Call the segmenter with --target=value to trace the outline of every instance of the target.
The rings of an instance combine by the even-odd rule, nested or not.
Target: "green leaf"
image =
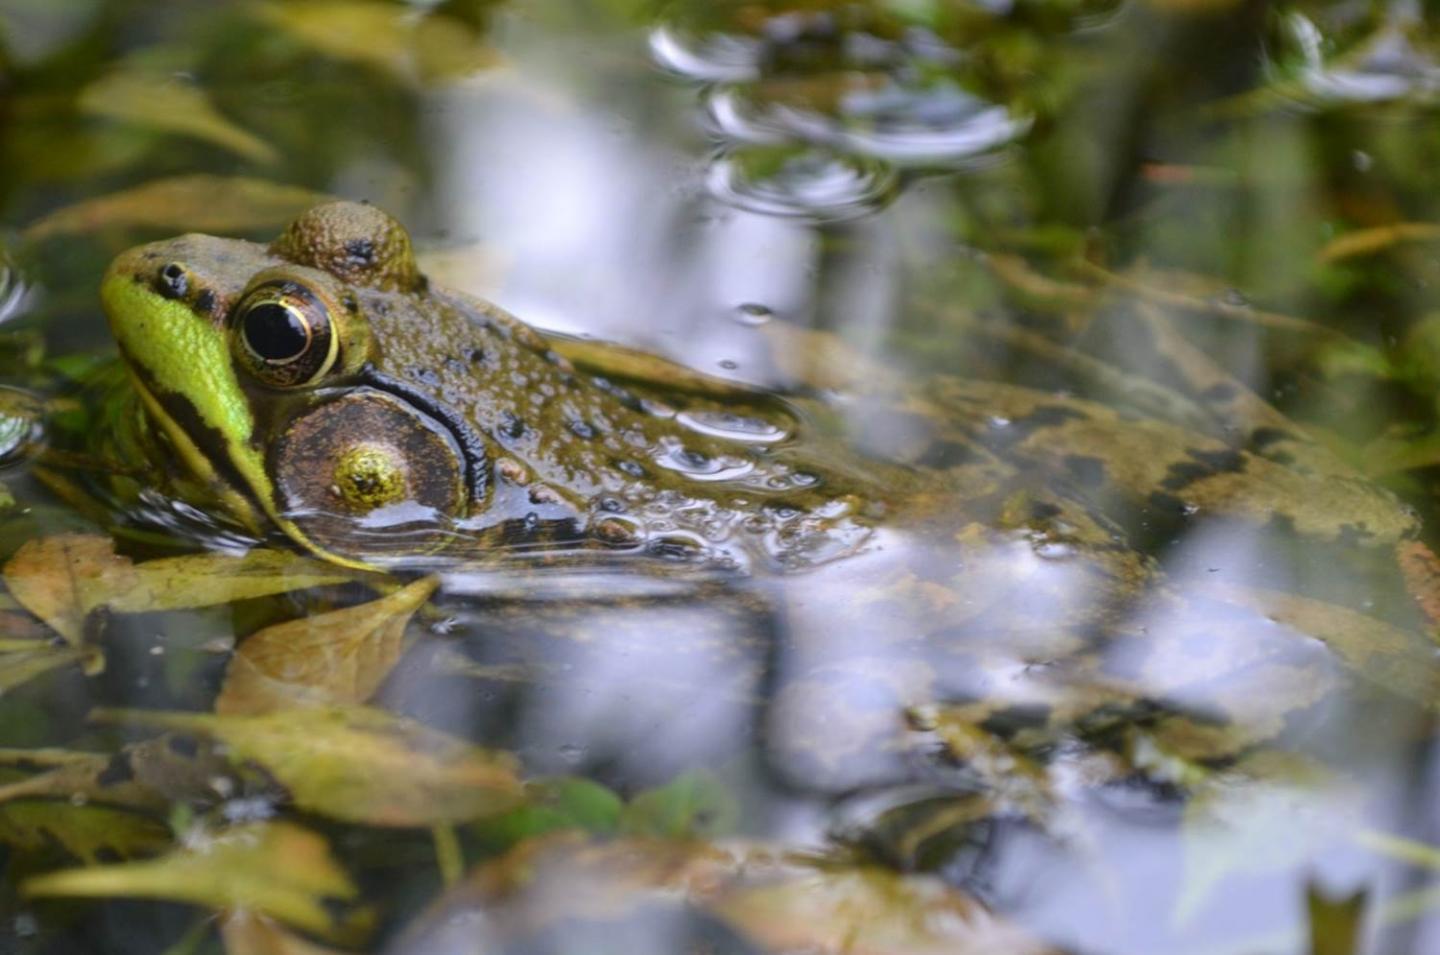
[[[563,830],[580,830],[592,835],[614,834],[620,826],[623,803],[611,790],[592,781],[577,777],[560,777],[554,779],[534,781],[526,786],[526,803],[517,808],[473,824],[470,830],[492,849],[506,849],[528,839]]]
[[[685,838],[727,831],[733,827],[738,816],[738,807],[733,796],[710,774],[704,771],[694,771],[680,776],[663,786],[640,793],[625,808],[620,821],[621,831],[627,834],[674,838]]]

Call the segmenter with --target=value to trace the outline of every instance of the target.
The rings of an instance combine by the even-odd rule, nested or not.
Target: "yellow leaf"
[[[226,955],[340,955],[336,950],[312,943],[289,932],[263,916],[250,911],[228,913],[221,922],[220,933]]]
[[[514,807],[523,798],[516,763],[508,754],[486,751],[465,741],[404,718],[376,709],[355,706],[290,710],[255,716],[124,710],[96,710],[93,719],[195,734],[216,740],[236,764],[254,762],[286,789],[299,809],[345,821],[379,826],[418,827],[464,822]]]
[[[105,227],[133,228],[230,234],[279,226],[327,197],[322,193],[256,178],[195,174],[158,179],[128,189],[62,207],[33,222],[24,231],[25,238],[33,241],[56,235],[86,234]]]
[[[152,612],[209,606],[351,581],[364,576],[332,564],[282,551],[261,548],[239,555],[207,553],[147,561],[134,566],[133,585],[123,592],[108,595],[103,602],[113,611],[125,613]]]
[[[355,939],[370,920],[344,903],[353,903],[359,896],[356,886],[333,859],[323,837],[288,822],[271,822],[242,826],[218,834],[193,837],[188,845],[155,860],[59,871],[29,879],[21,885],[24,895],[103,898],[118,897],[161,899],[223,909],[261,913],[328,939]]]
[[[41,851],[57,845],[87,864],[95,864],[104,852],[125,858],[156,853],[171,843],[170,831],[164,824],[148,816],[111,807],[87,804],[75,805],[67,801],[43,800],[24,800],[0,805],[0,841],[24,850]]]
[[[228,119],[217,110],[203,90],[175,78],[137,70],[112,73],[92,83],[81,91],[78,103],[84,112],[126,122],[158,132],[189,136],[213,144],[257,163],[272,163],[279,157],[271,145]]]
[[[435,590],[438,580],[432,577],[419,580],[386,597],[354,607],[310,616],[265,628],[248,638],[230,661],[215,709],[220,714],[257,714],[296,707],[365,702],[377,690],[401,655],[407,622]]]
[[[123,613],[154,612],[208,606],[354,580],[358,574],[334,565],[280,551],[258,549],[241,556],[209,553],[149,561],[137,565],[114,552],[112,539],[97,535],[59,535],[25,543],[4,568],[4,581],[15,599],[74,645],[83,643],[85,618],[97,607],[106,606]]]

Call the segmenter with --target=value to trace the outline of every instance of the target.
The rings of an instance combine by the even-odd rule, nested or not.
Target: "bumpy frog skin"
[[[101,291],[111,328],[143,402],[185,468],[231,516],[255,531],[271,523],[304,548],[336,562],[362,565],[393,556],[560,539],[613,546],[705,551],[713,541],[781,536],[801,550],[808,534],[864,536],[851,517],[859,501],[835,474],[822,483],[802,455],[784,447],[791,422],[778,402],[727,403],[698,399],[692,408],[678,410],[575,367],[534,331],[494,306],[431,285],[416,267],[407,232],[385,213],[363,204],[336,201],[299,216],[270,246],[193,234],[132,249],[113,261]],[[784,546],[769,555],[784,561]]]

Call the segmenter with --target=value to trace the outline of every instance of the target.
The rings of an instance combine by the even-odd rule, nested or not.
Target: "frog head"
[[[309,551],[339,563],[360,564],[343,541],[343,531],[378,515],[407,509],[409,526],[459,515],[485,484],[483,450],[403,395],[365,385],[366,371],[383,361],[365,310],[410,307],[426,290],[405,230],[388,215],[366,204],[338,202],[316,206],[296,219],[269,245],[193,234],[140,246],[117,256],[103,279],[102,297],[109,324],[143,405],[190,479],[202,482],[225,512],[255,531],[270,523]]]

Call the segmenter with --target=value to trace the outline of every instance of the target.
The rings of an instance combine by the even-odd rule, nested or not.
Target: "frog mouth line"
[[[470,504],[482,503],[486,497],[490,482],[489,456],[485,442],[478,432],[451,408],[400,380],[377,370],[373,365],[367,364],[360,369],[358,382],[389,394],[429,417],[448,431],[460,450],[463,466],[462,479]]]

